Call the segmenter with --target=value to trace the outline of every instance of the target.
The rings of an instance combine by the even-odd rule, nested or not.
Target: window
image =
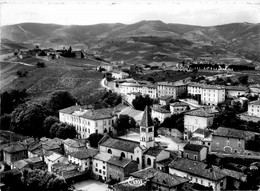
[[[96,167],[98,167],[98,164],[96,162]]]
[[[208,183],[208,187],[212,186],[211,185],[209,181]]]
[[[125,153],[123,151],[121,154],[122,159],[123,158],[125,158]]]
[[[100,171],[99,169],[99,173],[102,173],[101,169]]]
[[[238,146],[240,149],[241,145],[241,142],[238,142]]]
[[[105,166],[103,166],[103,169],[105,169]]]
[[[97,127],[98,126],[98,122],[95,122],[95,126]]]
[[[146,132],[146,128],[141,128],[142,133],[143,132]]]
[[[198,178],[195,179],[196,183],[198,182]]]
[[[147,165],[151,165],[151,159],[149,157],[147,160]]]
[[[201,180],[201,184],[203,184],[203,180]]]
[[[96,167],[95,169],[96,173],[98,170]]]
[[[105,175],[105,171],[103,171],[103,175]]]
[[[197,160],[197,155],[194,155],[194,160]]]
[[[139,161],[140,163],[138,156],[136,160],[139,165]]]
[[[109,148],[107,152],[110,154],[112,154],[112,150],[110,149]]]
[[[133,160],[133,156],[131,154],[131,160]]]
[[[148,132],[152,132],[153,130],[152,126],[151,128],[148,129]]]
[[[188,152],[187,154],[186,152],[186,158],[190,157],[189,156]]]

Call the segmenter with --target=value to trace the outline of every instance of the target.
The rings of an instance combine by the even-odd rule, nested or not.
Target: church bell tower
[[[150,114],[148,106],[146,106],[142,119],[140,126],[140,146],[143,146],[147,148],[154,147],[154,126],[153,121]]]

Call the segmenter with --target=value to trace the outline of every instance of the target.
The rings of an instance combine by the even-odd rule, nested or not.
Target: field
[[[25,59],[14,60],[11,62],[0,62],[1,66],[0,75],[1,73],[1,92],[10,89],[26,89],[33,99],[37,99],[46,97],[46,95],[52,92],[59,90],[66,90],[72,93],[78,100],[84,104],[92,103],[98,100],[102,95],[102,89],[100,85],[100,82],[103,77],[103,74],[91,69],[91,68],[96,67],[99,63],[92,60],[71,59],[63,58],[50,61],[43,60],[39,58],[30,57]],[[26,77],[17,77],[16,72],[18,71],[27,71],[28,73]],[[44,62],[47,67],[41,68],[35,67],[38,61]],[[12,62],[17,61],[24,63],[32,65],[33,66],[28,66],[17,63]]]

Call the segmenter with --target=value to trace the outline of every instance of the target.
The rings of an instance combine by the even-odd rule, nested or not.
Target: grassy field
[[[100,85],[100,82],[103,77],[103,74],[96,71],[89,69],[95,67],[100,63],[91,60],[69,59],[64,58],[51,61],[45,61],[38,58],[34,58],[30,57],[32,58],[21,59],[18,61],[34,65],[32,66],[27,66],[16,63],[0,62],[1,66],[1,92],[5,91],[9,89],[26,89],[33,99],[40,99],[46,97],[46,95],[52,92],[59,90],[66,90],[72,93],[78,100],[84,104],[92,103],[98,100],[102,97],[102,89]],[[16,74],[17,71],[27,71],[28,73],[26,77],[17,77]],[[47,66],[43,68],[37,68],[36,65],[38,61],[43,61]],[[6,81],[2,84],[2,79]]]

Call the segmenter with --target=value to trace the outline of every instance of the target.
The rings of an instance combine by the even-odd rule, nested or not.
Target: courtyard
[[[99,181],[93,180],[86,180],[84,181],[78,182],[74,184],[73,185],[74,189],[75,187],[75,191],[108,191],[109,189],[108,190],[108,185]]]

